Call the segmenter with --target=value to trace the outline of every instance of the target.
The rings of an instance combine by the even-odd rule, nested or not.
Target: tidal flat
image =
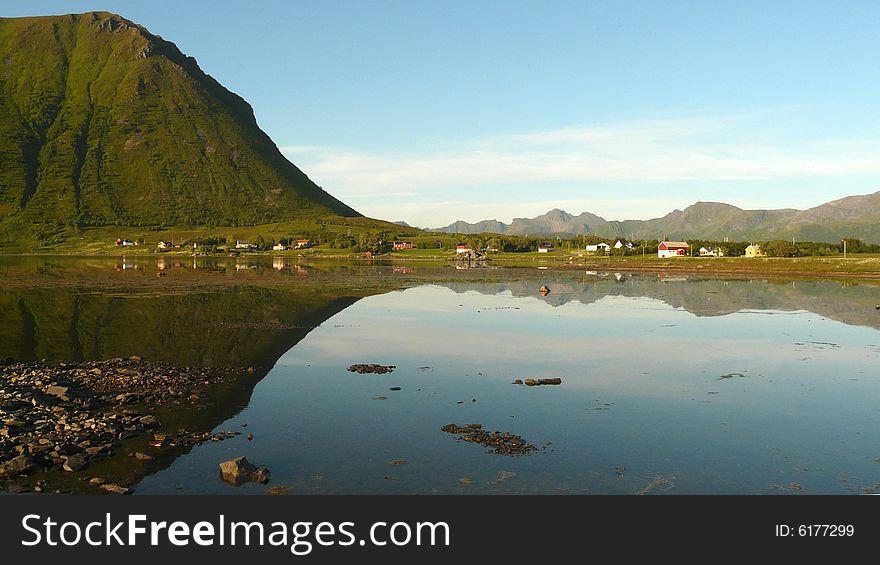
[[[880,284],[870,281],[798,280],[564,269],[502,268],[280,258],[94,258],[0,257],[0,483],[6,492],[83,493],[360,494],[858,494],[880,490],[880,441],[873,432],[880,422]],[[231,485],[221,480],[218,464],[240,457],[271,470],[271,481]],[[349,371],[353,365],[384,370]]]

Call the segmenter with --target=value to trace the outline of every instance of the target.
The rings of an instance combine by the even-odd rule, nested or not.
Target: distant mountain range
[[[439,228],[428,228],[427,231],[464,234],[491,233],[510,235],[591,235],[608,238],[621,237],[636,239],[691,239],[745,241],[752,240],[795,239],[803,241],[836,242],[845,237],[855,237],[871,243],[880,242],[880,191],[871,194],[852,196],[836,200],[808,209],[745,210],[728,204],[715,202],[698,202],[682,210],[675,210],[660,218],[641,220],[610,221],[589,212],[573,215],[562,210],[555,209],[534,218],[516,218],[509,224],[495,220],[485,220],[473,224],[461,221]]]

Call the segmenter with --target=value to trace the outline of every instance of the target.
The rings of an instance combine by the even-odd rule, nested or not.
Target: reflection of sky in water
[[[453,291],[440,286],[425,286],[363,299],[317,328],[279,360],[274,370],[257,386],[248,409],[221,428],[231,429],[246,421],[256,437],[251,444],[238,440],[202,446],[140,485],[140,492],[164,492],[179,486],[190,492],[232,492],[217,482],[202,480],[224,458],[241,455],[272,469],[274,485],[289,486],[296,492],[412,493],[505,492],[635,493],[660,476],[659,492],[706,493],[780,493],[773,485],[801,484],[807,493],[855,492],[880,481],[880,442],[873,437],[880,417],[880,380],[875,369],[880,358],[878,330],[831,321],[813,313],[748,310],[724,316],[699,317],[655,299],[608,296],[586,305],[574,300],[553,308],[541,298]],[[518,459],[489,455],[476,445],[458,443],[438,430],[443,424],[470,422],[516,433],[540,445],[551,443],[544,453]],[[358,361],[398,366],[390,375],[355,375],[344,370]],[[563,386],[532,388],[510,385],[515,378],[562,377]],[[250,485],[234,492],[259,493],[266,487]],[[389,460],[406,458],[407,465],[389,465]],[[497,483],[501,471],[517,475]],[[457,480],[466,477],[474,482],[464,486]]]

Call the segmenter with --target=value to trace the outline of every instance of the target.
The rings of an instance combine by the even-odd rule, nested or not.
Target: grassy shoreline
[[[249,252],[229,254],[205,254],[200,256],[232,259],[240,261],[279,258],[308,261],[350,261],[385,264],[411,264],[429,267],[472,266],[498,267],[516,269],[543,268],[557,270],[618,271],[641,272],[664,274],[692,274],[726,276],[755,276],[833,278],[880,279],[880,254],[857,254],[848,256],[810,257],[769,257],[757,258],[735,257],[712,258],[686,257],[663,259],[652,256],[624,256],[592,257],[575,252],[546,254],[530,253],[493,253],[486,262],[472,263],[457,261],[453,253],[430,250],[416,250],[391,253],[369,257],[346,250],[331,250],[318,247],[307,250]],[[35,254],[1,255],[11,257],[72,257],[93,258],[134,257],[143,259],[150,257],[171,259],[192,258],[192,252],[171,251],[160,254],[148,249],[144,252],[132,253],[126,252],[93,254],[81,253],[66,255],[56,254]]]

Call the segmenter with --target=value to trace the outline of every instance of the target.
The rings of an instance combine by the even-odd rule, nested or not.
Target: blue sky
[[[204,70],[252,103],[259,123],[292,161],[325,189],[367,215],[434,227],[455,221],[534,216],[557,206],[573,213],[588,211],[613,219],[656,217],[699,200],[728,202],[745,208],[810,207],[835,198],[880,190],[880,41],[880,2],[562,1],[551,2],[477,1],[119,1],[2,1],[0,15],[11,16],[110,10],[142,24],[196,58]]]

